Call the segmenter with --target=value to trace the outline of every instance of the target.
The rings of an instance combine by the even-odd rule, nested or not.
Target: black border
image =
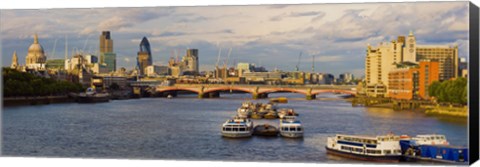
[[[469,80],[469,163],[472,164],[479,159],[479,102],[479,39],[479,8],[474,4],[470,1],[469,8],[470,13],[469,16],[469,42],[469,64],[468,66],[469,70],[468,74]]]

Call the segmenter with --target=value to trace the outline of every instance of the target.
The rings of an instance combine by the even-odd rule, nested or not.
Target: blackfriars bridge
[[[239,92],[250,93],[253,99],[263,98],[267,98],[269,93],[277,93],[282,92],[297,93],[305,95],[306,99],[310,100],[315,99],[317,94],[326,93],[346,94],[356,96],[355,85],[303,85],[299,86],[283,85],[234,85],[212,84],[176,84],[171,86],[156,85],[154,88],[155,95],[163,97],[172,96],[176,96],[178,91],[185,91],[194,93],[198,94],[198,98],[211,98],[220,97],[220,92]]]

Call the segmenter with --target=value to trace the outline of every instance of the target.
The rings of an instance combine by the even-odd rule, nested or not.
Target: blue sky
[[[300,70],[311,71],[312,55],[315,55],[315,71],[337,74],[345,72],[353,73],[357,76],[363,76],[366,44],[376,45],[380,42],[393,40],[397,35],[407,35],[410,30],[414,31],[419,44],[459,45],[459,56],[468,57],[468,2],[423,2],[421,3],[386,3],[340,4],[287,5],[237,6],[170,7],[118,8],[68,9],[16,10],[1,10],[0,20],[2,65],[9,66],[12,54],[16,49],[20,64],[25,64],[25,57],[29,46],[33,41],[33,34],[37,33],[49,59],[64,57],[65,36],[68,36],[69,50],[83,50],[94,54],[98,49],[98,38],[103,30],[111,31],[114,42],[114,50],[117,54],[117,67],[125,67],[130,70],[135,64],[135,59],[141,38],[145,35],[151,43],[154,64],[164,65],[173,54],[175,49],[181,57],[187,48],[198,48],[200,57],[200,70],[211,70],[216,65],[219,47],[223,49],[219,65],[226,61],[228,49],[233,48],[228,63],[230,67],[235,62],[249,62],[264,66],[269,69],[294,70],[298,60],[299,53],[304,52],[300,61]]]

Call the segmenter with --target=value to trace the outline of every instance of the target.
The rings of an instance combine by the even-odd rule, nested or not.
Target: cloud
[[[2,45],[3,65],[10,65],[12,52],[16,49],[22,62],[26,51],[32,40],[32,36],[36,31],[40,36],[42,45],[49,53],[52,49],[56,38],[63,39],[66,34],[69,38],[69,47],[82,49],[87,38],[91,37],[86,48],[98,49],[98,36],[102,30],[110,30],[114,41],[114,49],[118,56],[118,66],[131,67],[135,66],[135,58],[141,38],[145,35],[150,41],[154,61],[167,62],[173,49],[181,50],[180,56],[186,48],[198,48],[200,53],[200,68],[204,70],[215,66],[219,47],[224,49],[221,59],[226,60],[225,49],[233,48],[231,60],[260,64],[270,69],[277,67],[283,70],[294,70],[300,51],[307,55],[316,54],[316,71],[332,73],[355,71],[364,68],[365,47],[369,43],[373,45],[394,39],[400,35],[407,35],[410,30],[414,31],[419,44],[434,44],[451,45],[458,42],[460,56],[468,56],[468,2],[428,2],[424,3],[396,3],[344,4],[280,5],[256,6],[224,6],[123,8],[27,10],[2,10],[0,17]],[[311,57],[303,56],[300,66],[301,70],[310,70]],[[62,53],[64,41],[58,40],[56,53]]]
[[[270,18],[270,21],[281,21],[286,18],[291,18],[306,17],[310,17],[315,16],[320,17],[317,19],[321,19],[325,14],[324,12],[318,11],[308,11],[306,12],[291,12],[287,14],[288,13],[283,13],[279,15],[274,16]]]

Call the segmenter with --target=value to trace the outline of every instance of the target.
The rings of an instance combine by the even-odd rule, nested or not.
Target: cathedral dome
[[[46,58],[43,47],[39,44],[38,39],[38,37],[35,33],[34,39],[34,43],[30,45],[27,56],[26,61],[27,64],[42,64],[46,62]]]

